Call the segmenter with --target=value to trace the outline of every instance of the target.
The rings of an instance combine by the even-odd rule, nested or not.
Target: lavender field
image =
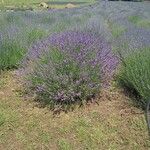
[[[148,134],[148,130],[145,115],[145,108],[150,98],[150,13],[150,2],[98,1],[90,5],[68,9],[53,9],[30,11],[0,11],[0,149],[12,149],[16,150],[25,149],[39,149],[82,150],[87,149],[91,150],[108,149],[148,149],[150,145]]]

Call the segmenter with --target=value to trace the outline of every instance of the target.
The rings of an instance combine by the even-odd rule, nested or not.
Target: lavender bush
[[[3,70],[17,68],[19,64],[19,63],[23,57],[25,53],[25,48],[20,45],[18,45],[20,44],[14,41],[4,41],[1,43],[0,41],[0,71]]]
[[[118,78],[122,86],[126,87],[133,91],[137,91],[136,92],[141,98],[141,102],[144,104],[149,100],[150,96],[150,68],[150,58],[149,60],[150,52],[150,48],[146,48],[138,50],[137,50],[131,54],[126,57],[123,57],[122,62],[122,66],[119,74],[119,78]]]
[[[95,97],[99,92],[103,81],[112,75],[112,73],[115,68],[117,64],[117,58],[111,53],[111,49],[109,44],[101,37],[88,33],[70,31],[58,34],[55,34],[44,40],[34,45],[29,51],[24,63],[29,67],[26,67],[25,71],[28,75],[29,86],[34,89],[38,98],[44,102],[49,103],[53,106],[66,104],[70,104],[78,102],[82,103]]]

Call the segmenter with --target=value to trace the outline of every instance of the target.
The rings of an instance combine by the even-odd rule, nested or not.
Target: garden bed
[[[149,97],[150,83],[149,77],[150,75],[150,62],[149,58],[150,46],[150,28],[149,24],[150,20],[150,6],[145,2],[138,3],[130,2],[121,2],[101,1],[91,5],[87,5],[82,8],[28,11],[21,11],[9,12],[1,11],[0,20],[0,105],[0,149],[14,149],[17,147],[19,149],[56,149],[68,150],[73,149],[120,149],[121,146],[125,149],[145,149],[149,148],[148,132],[144,113],[145,107]]]

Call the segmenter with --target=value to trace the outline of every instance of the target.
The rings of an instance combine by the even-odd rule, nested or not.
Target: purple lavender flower
[[[104,86],[108,84],[112,77],[115,69],[118,63],[117,57],[112,54],[110,44],[105,41],[104,38],[90,33],[85,33],[76,31],[67,31],[67,32],[56,34],[54,34],[46,39],[38,42],[30,48],[28,53],[24,62],[28,67],[26,67],[27,72],[32,76],[31,84],[37,88],[37,95],[39,94],[38,92],[44,92],[43,96],[48,95],[49,101],[53,101],[55,103],[71,103],[77,101],[81,101],[81,102],[98,93],[102,85]],[[43,84],[45,88],[41,88]]]

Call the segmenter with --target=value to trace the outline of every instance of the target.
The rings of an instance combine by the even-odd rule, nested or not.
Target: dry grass
[[[131,100],[127,97],[120,91],[116,89],[104,90],[102,91],[100,100],[99,101],[99,105],[95,104],[91,104],[87,105],[82,108],[78,108],[72,112],[67,113],[61,113],[60,115],[54,116],[52,112],[47,108],[43,108],[37,107],[37,104],[31,100],[25,100],[22,96],[21,88],[17,81],[13,72],[5,72],[0,77],[0,145],[0,149],[5,150],[11,149],[12,150],[25,150],[29,149],[34,150],[34,149],[39,150],[43,149],[44,150],[72,150],[83,150],[87,149],[92,150],[104,150],[108,149],[113,150],[119,149],[118,150],[124,149],[135,150],[139,149],[142,150],[148,149],[150,145],[144,113],[140,109],[136,108],[132,105]]]

